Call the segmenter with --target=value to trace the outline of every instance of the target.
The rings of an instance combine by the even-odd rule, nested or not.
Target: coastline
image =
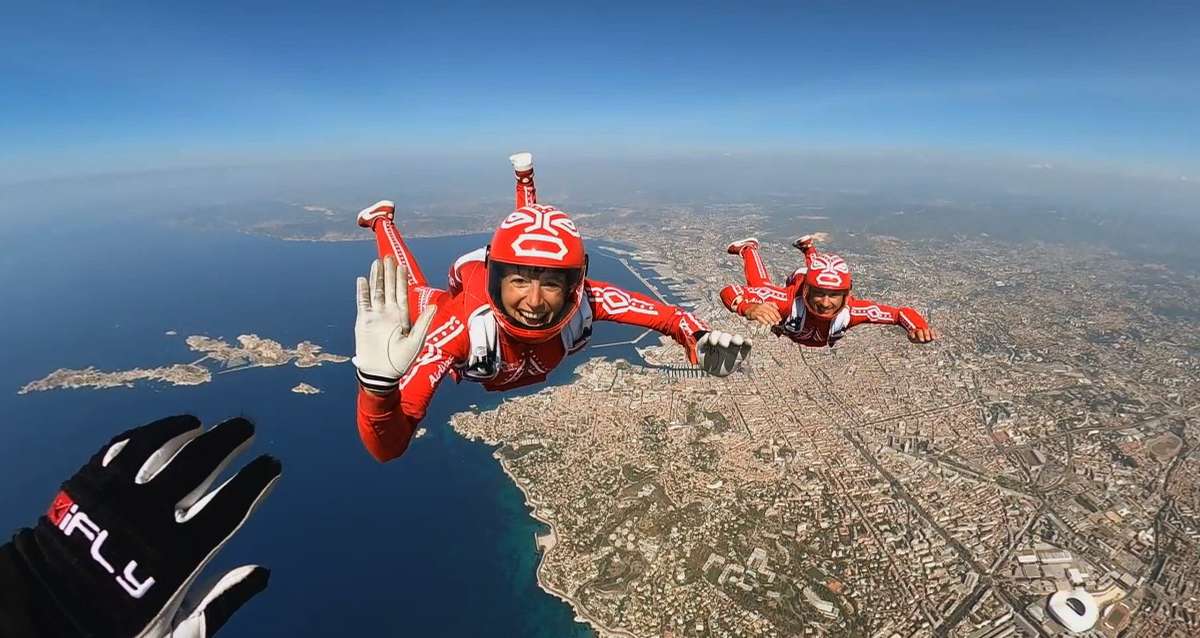
[[[544,572],[547,557],[556,547],[560,536],[553,520],[540,512],[538,506],[532,502],[528,489],[510,469],[505,461],[497,452],[504,445],[502,441],[490,440],[482,437],[465,435],[457,428],[457,415],[463,412],[456,412],[450,416],[449,425],[453,431],[469,441],[485,445],[492,449],[491,457],[496,460],[503,472],[521,493],[525,505],[528,510],[528,516],[549,529],[548,535],[555,541],[547,547],[543,546],[542,535],[534,534],[533,543],[539,555],[535,574],[539,588],[566,603],[576,615],[576,619],[585,623],[595,632],[598,638],[637,638],[636,634],[620,629],[611,628],[594,617],[585,606],[566,592],[559,590],[547,581]],[[571,379],[568,383],[575,383],[580,377],[578,370],[595,359],[609,359],[605,356],[599,355],[581,362],[573,369]]]
[[[357,436],[341,428],[288,427],[295,424],[344,422],[356,388],[340,365],[317,368],[256,368],[194,387],[141,384],[127,390],[16,394],[15,389],[35,376],[13,364],[2,371],[8,393],[0,392],[0,402],[12,422],[38,425],[7,428],[4,457],[10,471],[45,485],[57,485],[65,471],[53,461],[72,449],[85,456],[95,449],[79,435],[107,425],[125,427],[147,421],[147,414],[174,414],[182,404],[208,421],[241,413],[259,416],[263,425],[253,448],[293,460],[286,490],[277,491],[238,536],[238,545],[281,574],[309,571],[322,578],[363,580],[361,588],[317,600],[285,582],[239,614],[236,633],[267,638],[405,633],[421,636],[456,635],[596,638],[597,629],[537,584],[538,557],[531,541],[548,530],[522,509],[525,495],[512,489],[484,448],[437,428],[439,421],[429,420],[427,433],[402,463],[383,466],[364,460]],[[166,354],[189,351],[182,341],[191,334],[236,336],[257,325],[260,336],[280,329],[331,348],[346,337],[346,307],[337,303],[311,303],[311,299],[342,299],[346,290],[345,272],[357,274],[376,249],[367,242],[288,244],[263,237],[220,232],[196,235],[153,226],[107,227],[87,241],[102,245],[110,234],[124,250],[111,250],[118,258],[90,261],[91,252],[67,250],[70,267],[85,265],[98,303],[76,321],[105,338],[81,341],[80,359],[112,370],[153,363]],[[307,552],[306,530],[284,530],[290,512],[309,506],[308,495],[322,497],[322,514],[305,529],[331,537],[355,534],[358,521],[370,520],[390,529],[423,531],[421,543],[397,543],[376,549],[359,545],[346,552]],[[35,313],[15,313],[7,344],[13,361],[57,361],[56,322],[39,321]],[[245,272],[287,273],[312,262],[322,265],[302,300],[264,299],[252,286],[227,286]],[[127,269],[128,262],[146,253],[146,245],[180,258],[191,295],[159,294],[153,269]],[[434,270],[482,242],[479,235],[459,238],[415,241],[410,245]],[[464,385],[440,390],[440,424],[459,404],[478,403],[485,408],[507,396]],[[45,508],[40,490],[22,490],[20,482],[0,491],[13,528],[29,523],[16,515]],[[402,505],[374,513],[336,494],[348,484],[374,502],[395,502],[397,489],[418,485],[427,487],[405,491]],[[119,301],[128,289],[146,290],[159,313],[149,315]],[[39,232],[23,243],[33,255],[53,255],[58,236]],[[12,291],[53,305],[62,301],[33,282],[22,281]],[[312,397],[291,393],[289,389],[302,379],[327,391]],[[565,362],[552,382],[569,381],[575,357]],[[561,535],[570,529],[568,520],[552,513]],[[464,590],[478,599],[462,614]],[[303,615],[288,613],[296,601],[306,601]],[[281,329],[275,311],[284,308],[289,319]],[[571,547],[561,545],[552,560],[561,561]],[[419,576],[396,578],[397,568]],[[396,606],[416,609],[397,616]],[[212,254],[229,255],[209,265]],[[552,577],[555,561],[543,570]],[[362,606],[347,617],[347,606]],[[169,327],[178,334],[159,337]],[[621,272],[618,281],[635,283]],[[617,272],[614,263],[599,266]],[[445,481],[448,468],[457,476]]]
[[[623,629],[609,627],[597,618],[580,602],[568,593],[560,590],[548,582],[545,573],[547,558],[555,549],[561,537],[554,521],[539,510],[538,506],[533,503],[528,487],[520,482],[498,451],[505,443],[476,436],[467,436],[457,426],[458,411],[450,415],[449,424],[453,431],[468,440],[486,445],[492,449],[491,457],[496,460],[503,472],[521,493],[529,517],[550,530],[545,534],[534,533],[533,543],[539,555],[535,575],[539,588],[566,603],[575,614],[576,620],[587,624],[598,638],[637,638],[637,635]],[[606,252],[601,256],[618,262],[655,296],[664,303],[671,303],[655,285],[633,267],[634,262]],[[615,360],[626,359],[620,356],[615,357],[597,353],[580,362],[573,368],[571,378],[561,385],[576,383],[580,378],[579,370],[596,359]],[[645,363],[641,350],[634,348],[638,359]],[[554,541],[549,543],[542,542],[548,536]],[[589,344],[588,350],[597,346]]]
[[[288,235],[268,232],[252,229],[242,229],[242,233],[248,236],[264,238],[287,242],[312,243],[334,243],[375,242],[374,234],[357,232],[353,233],[339,231],[339,234],[327,234],[319,236],[302,234]],[[459,237],[486,233],[487,230],[456,229],[443,232],[422,232],[404,233],[405,240],[420,239],[434,239]]]
[[[538,509],[531,501],[526,487],[520,483],[515,475],[511,472],[503,459],[497,458],[498,463],[504,472],[522,493],[525,504],[530,510],[530,517],[549,528],[549,534],[556,539],[555,543],[543,549],[538,534],[533,539],[540,553],[536,573],[538,585],[544,591],[564,601],[575,611],[577,619],[581,619],[596,631],[598,638],[636,638],[635,634],[619,629],[614,629],[605,625],[591,615],[587,608],[565,592],[560,591],[547,581],[543,573],[547,555],[554,550],[557,543],[558,533],[553,521],[541,514]]]

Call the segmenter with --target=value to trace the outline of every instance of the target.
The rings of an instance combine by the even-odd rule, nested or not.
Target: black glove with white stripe
[[[199,573],[261,503],[281,474],[281,463],[272,457],[261,455],[211,492],[209,488],[235,457],[252,443],[254,426],[242,418],[226,421],[206,432],[195,416],[169,417],[118,435],[66,482],[35,529],[20,530],[11,544],[0,548],[0,636],[82,636],[202,638],[213,635],[242,604],[266,587],[269,571],[259,566],[243,566],[227,573],[209,587],[190,591]]]

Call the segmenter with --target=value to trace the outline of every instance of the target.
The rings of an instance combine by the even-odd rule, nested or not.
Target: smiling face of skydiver
[[[824,318],[830,318],[837,314],[844,306],[846,302],[847,292],[820,288],[813,286],[805,286],[805,303],[812,312]]]
[[[500,278],[499,295],[502,307],[506,315],[511,319],[526,327],[535,329],[549,326],[560,316],[567,303],[567,298],[571,287],[568,274],[560,269],[504,265],[504,270]]]
[[[566,213],[547,205],[530,204],[512,212],[497,229],[487,249],[487,287],[492,315],[504,333],[517,341],[530,344],[541,343],[557,337],[586,301],[584,289],[588,258],[580,233]]]

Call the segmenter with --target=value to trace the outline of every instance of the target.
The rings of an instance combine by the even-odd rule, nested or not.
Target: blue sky
[[[435,149],[496,154],[517,148],[554,149],[567,153],[684,154],[698,150],[754,153],[799,149],[925,148],[968,154],[1008,154],[1132,166],[1193,175],[1200,169],[1200,13],[1195,4],[1089,3],[800,3],[467,3],[55,3],[11,3],[0,34],[0,182],[61,175],[281,160],[414,154]]]

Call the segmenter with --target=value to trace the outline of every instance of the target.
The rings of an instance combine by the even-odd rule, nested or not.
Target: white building
[[[1071,591],[1059,591],[1051,596],[1048,603],[1048,610],[1052,617],[1073,633],[1079,634],[1088,631],[1094,627],[1099,617],[1099,609],[1093,597],[1086,590],[1079,589]]]

